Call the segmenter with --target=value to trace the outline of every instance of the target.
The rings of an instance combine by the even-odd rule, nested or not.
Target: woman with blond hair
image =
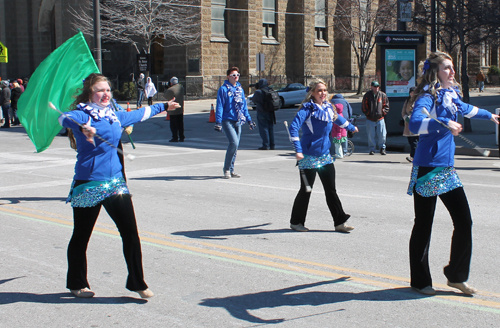
[[[413,195],[415,218],[410,241],[410,256],[411,286],[417,291],[426,295],[434,295],[436,292],[432,286],[428,257],[432,226],[437,199],[439,197],[449,212],[454,226],[449,264],[443,269],[448,282],[448,286],[458,289],[468,295],[475,293],[475,289],[467,284],[469,274],[472,249],[472,220],[469,205],[461,182],[454,167],[455,144],[454,139],[462,130],[462,125],[457,122],[458,114],[468,118],[488,119],[498,124],[498,116],[487,111],[465,103],[461,100],[462,96],[460,86],[456,81],[453,60],[447,53],[435,52],[430,54],[426,61],[420,65],[422,72],[421,80],[412,99],[414,104],[409,126],[411,132],[420,135],[414,158],[408,194]]]
[[[299,167],[304,173],[308,184],[312,189],[317,172],[322,182],[327,203],[334,222],[335,230],[347,233],[355,228],[345,224],[351,215],[345,213],[336,191],[335,180],[335,169],[334,164],[335,158],[330,155],[331,142],[329,137],[333,123],[352,132],[358,132],[358,129],[336,113],[328,99],[328,94],[325,82],[317,80],[310,83],[306,97],[302,103],[297,114],[291,124],[289,129],[291,141],[294,146]],[[302,232],[309,231],[304,225],[311,193],[307,191],[305,183],[301,177],[301,187],[295,199],[292,210],[290,224],[291,229]],[[299,138],[299,129],[302,129],[302,138]]]
[[[102,205],[118,228],[123,244],[123,251],[129,274],[125,288],[138,293],[143,298],[153,297],[153,293],[144,282],[141,247],[131,196],[122,171],[122,166],[116,149],[122,133],[122,126],[127,126],[144,121],[166,109],[171,110],[178,106],[173,99],[167,103],[145,107],[131,112],[113,110],[109,80],[103,75],[93,73],[86,78],[81,92],[74,103],[74,109],[60,116],[59,121],[62,126],[71,129],[69,135],[71,146],[78,152],[74,178],[68,200],[73,208],[74,227],[72,236],[68,246],[68,262],[67,287],[76,297],[93,298],[94,294],[87,280],[87,265],[86,252],[88,243]],[[112,147],[95,136],[97,134],[116,147]]]

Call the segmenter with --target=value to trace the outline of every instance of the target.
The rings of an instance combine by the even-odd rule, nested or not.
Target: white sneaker
[[[89,288],[86,287],[78,290],[70,290],[73,295],[80,298],[90,298],[94,296],[95,294],[94,292],[89,289]]]
[[[428,286],[421,289],[415,288],[417,287],[412,287],[412,289],[424,295],[431,296],[436,295],[436,293],[435,289],[431,286]]]
[[[225,171],[224,174],[224,179],[230,179],[231,177],[231,173],[229,171]]]
[[[298,223],[300,224],[293,225],[295,224],[290,224],[290,228],[296,231],[302,232],[306,232],[310,230],[304,226],[305,225]]]
[[[240,178],[241,176],[242,175],[232,172],[231,173],[231,177],[234,178]]]
[[[449,281],[447,283],[448,286],[461,290],[464,294],[469,295],[471,295],[477,293],[477,289],[468,285],[468,284],[464,282],[460,283],[453,283]]]
[[[335,231],[340,232],[348,233],[354,229],[354,227],[346,225],[346,223],[345,223],[335,226]]]

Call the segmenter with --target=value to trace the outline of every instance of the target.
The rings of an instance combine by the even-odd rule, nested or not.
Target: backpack
[[[269,112],[273,112],[279,109],[280,107],[280,98],[278,92],[270,88],[264,88],[260,90],[263,92],[264,98],[264,102],[263,106],[264,110]]]

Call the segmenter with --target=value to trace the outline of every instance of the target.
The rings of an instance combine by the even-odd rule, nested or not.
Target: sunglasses
[[[233,74],[228,75],[234,77],[238,77],[241,75],[239,73],[235,73]]]

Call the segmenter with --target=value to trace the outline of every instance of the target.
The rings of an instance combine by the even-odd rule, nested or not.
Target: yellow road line
[[[308,261],[248,250],[202,242],[175,238],[158,233],[150,232],[141,232],[141,240],[149,244],[165,246],[194,253],[227,259],[242,263],[253,264],[261,267],[272,268],[287,272],[294,272],[321,278],[336,279],[346,277],[346,272],[349,276],[347,280],[364,285],[391,289],[408,287],[408,279],[394,276],[359,270],[340,267],[332,265]],[[18,206],[12,206],[0,205],[0,212],[24,218],[30,218],[60,224],[69,227],[73,225],[72,221],[60,219],[13,209],[7,207],[19,208],[24,210],[35,211],[46,214],[57,214],[25,208]],[[432,298],[439,299],[469,304],[481,307],[486,307],[496,309],[500,309],[500,302],[491,301],[478,298],[459,296],[462,294],[452,295],[438,295]],[[115,236],[119,236],[119,232],[116,230],[96,226],[94,230],[104,234]],[[406,283],[403,285],[396,283],[375,280],[351,275],[354,274],[362,275]],[[500,294],[486,292],[481,295],[500,298]],[[179,243],[180,241],[207,247],[212,249],[203,248]],[[289,263],[283,263],[272,261],[272,259],[276,259],[288,262]],[[438,285],[439,288],[450,289],[444,285]],[[240,254],[246,254],[256,256],[261,258],[252,257]],[[234,252],[239,254],[224,252],[224,250]],[[322,270],[321,268],[331,270],[335,272]],[[310,268],[299,265],[306,265],[314,268]],[[148,236],[155,236],[155,238]]]

